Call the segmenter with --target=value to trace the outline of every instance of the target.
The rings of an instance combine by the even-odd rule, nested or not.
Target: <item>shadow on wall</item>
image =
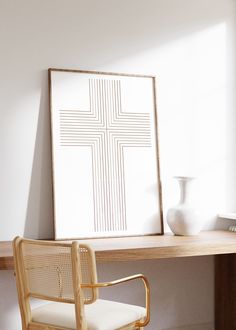
[[[31,176],[25,224],[24,233],[24,237],[33,238],[53,238],[53,211],[52,188],[52,173],[51,150],[50,120],[49,101],[48,84],[47,71],[43,71],[42,74],[41,94],[39,112],[37,130]]]
[[[120,263],[112,263],[98,264],[98,281],[102,282],[124,277],[134,274],[142,273],[149,279],[151,290],[151,321],[146,330],[168,330],[199,329],[213,329],[214,308],[212,303],[214,298],[214,266],[213,268],[214,257],[195,257],[193,263],[193,258],[182,258],[142,261],[122,262],[122,268]],[[111,290],[105,288],[99,293],[101,299],[108,299],[130,304],[145,305],[144,287],[140,281],[132,281],[115,287]],[[194,297],[191,301],[190,294],[190,292]],[[209,328],[204,326],[208,324]]]
[[[177,1],[169,0],[153,0],[143,1],[131,0],[124,5],[122,1],[116,1],[102,0],[98,2],[90,1],[82,1],[82,4],[78,5],[78,16],[73,14],[70,18],[70,25],[64,26],[63,27],[60,20],[59,35],[67,35],[67,43],[73,44],[69,63],[78,63],[78,57],[80,61],[79,65],[85,66],[84,68],[97,69],[103,66],[126,58],[156,47],[161,47],[173,41],[207,28],[224,21],[225,8],[224,1],[204,0],[181,0]],[[55,13],[53,4],[48,4],[48,11]],[[71,9],[67,8],[65,15],[71,15]],[[84,45],[80,49],[78,54],[78,45]],[[145,68],[140,66],[141,74]],[[129,70],[132,72],[132,63]],[[81,33],[81,31],[86,31],[86,33]],[[75,37],[74,33],[76,33],[76,43]],[[80,23],[78,26],[78,18]],[[75,30],[71,30],[72,26]]]
[[[0,290],[1,294],[0,307],[1,314],[0,321],[0,329],[3,330],[7,330],[10,328],[17,330],[21,328],[21,322],[20,313],[17,300],[17,292],[14,278],[13,271],[1,271],[0,274]]]

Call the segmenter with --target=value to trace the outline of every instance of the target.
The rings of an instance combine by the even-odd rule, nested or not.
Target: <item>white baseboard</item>
[[[168,328],[168,329],[166,328],[161,330],[214,330],[214,324],[212,323],[203,323],[205,324],[201,323],[203,324],[190,325],[180,326],[182,327]]]

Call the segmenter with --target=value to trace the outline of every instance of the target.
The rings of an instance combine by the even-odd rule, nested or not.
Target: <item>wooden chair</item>
[[[80,245],[76,242],[68,243],[31,240],[16,237],[13,242],[15,269],[18,297],[21,315],[23,330],[67,330],[71,329],[82,330],[116,330],[141,329],[148,324],[150,317],[150,298],[149,285],[147,280],[143,275],[139,274],[110,282],[102,283],[97,282],[95,258],[94,252],[86,245]],[[146,308],[107,300],[98,299],[98,288],[108,287],[136,279],[142,280],[144,284],[146,292]],[[36,298],[45,302],[42,305],[32,309],[32,298]]]

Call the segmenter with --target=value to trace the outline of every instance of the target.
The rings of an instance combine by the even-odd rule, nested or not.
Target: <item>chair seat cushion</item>
[[[114,330],[140,319],[144,317],[146,312],[145,308],[138,306],[111,301],[99,299],[97,301],[91,304],[85,306],[85,316],[88,326],[88,330]],[[32,321],[37,322],[48,324],[52,324],[57,326],[66,327],[70,329],[76,329],[75,312],[75,308],[74,304],[71,304],[54,302],[52,303],[48,303],[32,310]]]

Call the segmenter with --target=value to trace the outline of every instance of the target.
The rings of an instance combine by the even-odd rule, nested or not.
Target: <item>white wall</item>
[[[236,137],[235,88],[235,46],[236,4],[235,0],[68,0],[41,1],[37,0],[0,0],[0,40],[1,46],[0,69],[0,150],[1,160],[0,209],[1,215],[0,240],[10,240],[16,235],[39,238],[53,237],[52,208],[52,194],[47,73],[47,68],[53,67],[155,74],[158,78],[158,104],[164,212],[178,199],[178,188],[172,179],[172,175],[194,175],[198,177],[195,197],[205,228],[225,226],[216,216],[221,210],[236,211],[236,176],[235,172],[236,156],[234,142]],[[99,266],[100,279],[141,271],[150,277],[153,292],[152,303],[153,308],[151,330],[167,329],[179,326],[190,329],[192,325],[201,324],[194,329],[208,329],[213,320],[213,260],[209,257],[202,258],[126,263]],[[12,272],[0,271],[0,278],[0,330],[20,330],[15,290]],[[124,297],[138,303],[140,298],[134,289]],[[118,296],[112,289],[108,296]]]

